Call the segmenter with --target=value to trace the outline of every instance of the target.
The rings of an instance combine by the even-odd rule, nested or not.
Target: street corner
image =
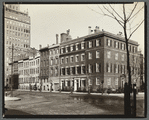
[[[8,97],[5,96],[5,101],[17,101],[21,100],[21,98],[15,97],[10,97],[6,96]]]

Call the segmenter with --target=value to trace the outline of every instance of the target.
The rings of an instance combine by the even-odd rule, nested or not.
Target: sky
[[[28,13],[31,19],[31,47],[36,47],[34,48],[39,49],[39,45],[40,43],[43,47],[47,46],[47,44],[51,45],[56,43],[56,34],[58,34],[59,36],[59,40],[60,42],[60,34],[62,33],[66,33],[67,30],[70,29],[70,34],[73,40],[74,39],[78,37],[82,37],[88,35],[88,26],[90,26],[93,31],[97,25],[101,31],[103,28],[104,30],[114,34],[118,34],[120,30],[123,34],[124,33],[122,28],[118,23],[117,21],[112,19],[112,18],[104,16],[98,13],[102,13],[97,4],[50,4],[21,4],[20,7],[21,7],[21,11],[27,11],[28,8]],[[139,44],[139,50],[142,50],[142,53],[144,53],[144,22],[132,36],[131,39],[137,41]],[[140,21],[140,19],[144,19],[144,11],[142,11],[135,19],[132,23],[136,23]],[[121,10],[121,5],[114,5],[113,7],[119,11],[120,11],[120,15],[122,15]],[[144,3],[140,3],[137,8],[136,10],[140,8],[138,7]],[[126,9],[131,10],[131,5]],[[127,12],[130,13],[130,11]]]

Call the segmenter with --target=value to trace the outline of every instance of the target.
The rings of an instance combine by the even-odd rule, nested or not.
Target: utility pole
[[[12,91],[13,87],[13,83],[12,85],[13,77],[13,48],[14,50],[13,46],[14,47],[12,43],[12,61],[11,74],[11,97],[13,97],[13,89]]]

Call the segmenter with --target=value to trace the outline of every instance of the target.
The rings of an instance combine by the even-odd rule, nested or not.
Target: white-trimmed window
[[[118,73],[119,65],[117,64],[115,64],[115,73]]]
[[[115,85],[118,85],[118,78],[115,78]]]
[[[107,51],[107,58],[111,58],[111,51]]]
[[[124,74],[125,72],[125,65],[121,65],[121,73]]]
[[[96,51],[96,58],[100,58],[100,52],[98,51]]]
[[[111,40],[109,39],[107,39],[107,46],[111,46]]]
[[[115,53],[115,60],[118,60],[118,53]]]
[[[92,59],[92,52],[89,52],[88,55],[88,59]]]
[[[58,58],[55,58],[55,64],[59,63],[58,62]]]
[[[100,79],[98,78],[96,78],[96,85],[100,85]]]
[[[125,50],[125,44],[122,43],[121,45],[121,49],[124,50]]]
[[[92,73],[92,65],[90,64],[89,63],[88,68],[89,73]]]
[[[73,63],[74,59],[73,61],[74,57],[72,56],[70,58],[70,62]]]
[[[85,59],[85,54],[83,54],[85,53],[81,54],[81,61],[84,61]]]
[[[101,67],[100,63],[96,63],[96,72],[102,72],[100,71]]]
[[[119,44],[116,40],[115,43],[115,48],[116,48],[120,47],[117,45]]]
[[[92,86],[92,79],[89,79],[88,81],[90,86],[91,84]]]
[[[111,85],[111,78],[108,78],[107,81],[107,85]]]
[[[92,41],[89,41],[89,48],[92,48]]]
[[[110,63],[107,63],[107,72],[111,73],[109,72],[111,72],[111,67]]]
[[[76,62],[79,62],[79,55],[76,55]]]
[[[85,65],[82,65],[81,68],[81,74],[85,74]]]
[[[64,62],[68,63],[68,57],[65,58],[66,61]]]
[[[79,48],[78,45],[80,44],[78,43],[76,43],[76,50],[80,49]]]
[[[65,47],[66,53],[68,52],[68,46]]]
[[[64,58],[61,58],[61,64],[65,63],[64,62]]]
[[[75,50],[73,49],[73,45],[70,46],[71,51]]]
[[[63,46],[61,49],[61,53],[65,52],[63,50]]]
[[[124,61],[124,54],[121,55],[121,60]]]
[[[84,49],[85,43],[83,41],[81,44],[81,49]]]
[[[101,40],[100,39],[96,39],[96,46],[100,46],[101,42]]]

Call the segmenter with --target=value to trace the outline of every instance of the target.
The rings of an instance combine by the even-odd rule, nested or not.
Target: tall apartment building
[[[103,87],[104,88],[118,89],[119,87],[123,88],[124,86],[124,82],[127,81],[127,62],[126,50],[125,39],[120,35],[115,35],[104,31],[100,31],[98,26],[96,27],[93,33],[86,36],[75,39],[70,39],[69,31],[66,32],[68,33],[63,33],[61,34],[60,53],[60,70],[61,68],[60,79],[61,89],[63,90],[68,89],[70,90],[71,85],[74,89],[74,91],[92,88],[93,91],[95,91],[99,88]],[[138,60],[140,57],[137,50],[138,48],[138,43],[134,41],[130,40],[129,41],[130,60],[132,79],[132,83],[137,81],[137,87],[141,86],[140,85],[140,78],[137,77],[137,74],[139,74],[140,68],[139,64],[140,64]],[[90,32],[90,28],[89,26],[89,30]]]
[[[4,38],[5,52],[4,56],[5,62],[5,85],[9,83],[9,78],[11,74],[11,67],[9,65],[10,62],[12,62],[12,45],[14,46],[13,53],[13,61],[16,61],[19,54],[27,53],[27,52],[30,47],[30,17],[28,16],[28,12],[24,12],[20,11],[20,5],[18,4],[4,4]]]

